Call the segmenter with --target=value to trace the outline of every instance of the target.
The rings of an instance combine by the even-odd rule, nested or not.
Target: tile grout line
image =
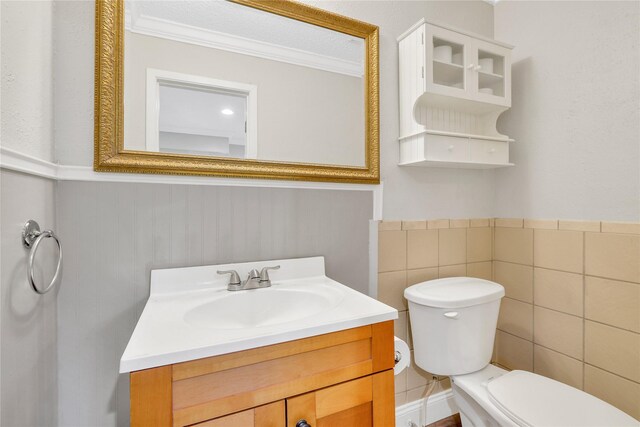
[[[535,306],[536,308],[535,299],[535,287],[536,287],[534,270],[535,272],[535,242],[536,232],[534,229],[532,239],[532,266],[531,271],[532,295],[531,294],[532,302],[532,317],[531,321],[532,323],[531,327],[532,333],[532,370],[535,374],[536,361],[535,354],[535,311],[536,313]]]
[[[586,296],[585,276],[586,272],[586,232],[582,232],[582,243],[583,241],[582,250],[583,261],[582,272],[582,315],[583,336],[582,367],[582,385],[584,391],[586,380],[586,371],[585,367],[586,359]]]

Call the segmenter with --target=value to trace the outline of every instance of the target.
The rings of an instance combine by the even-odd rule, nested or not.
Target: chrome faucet
[[[239,274],[234,270],[217,271],[218,274],[230,274],[230,279],[227,287],[228,291],[233,291],[246,290],[271,287],[271,281],[268,272],[270,270],[276,270],[280,268],[279,264],[278,266],[268,267],[264,267],[259,273],[257,269],[252,269],[249,273],[247,279],[241,282]]]

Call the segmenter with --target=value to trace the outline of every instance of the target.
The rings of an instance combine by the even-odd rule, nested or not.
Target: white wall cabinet
[[[514,141],[496,130],[496,122],[499,116],[511,106],[511,46],[491,40],[421,20],[399,38],[400,132],[400,165],[447,167],[492,168],[511,165],[508,157],[509,143]]]

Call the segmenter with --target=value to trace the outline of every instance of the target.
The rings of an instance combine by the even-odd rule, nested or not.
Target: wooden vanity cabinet
[[[389,427],[395,424],[394,385],[393,367],[394,363],[393,322],[389,321],[268,346],[134,372],[130,373],[131,415],[131,426],[141,426],[274,427],[294,427],[303,418],[312,427]]]

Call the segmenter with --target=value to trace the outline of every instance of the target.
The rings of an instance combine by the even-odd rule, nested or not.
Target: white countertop
[[[120,361],[120,372],[123,373],[234,352],[313,336],[395,319],[399,316],[397,310],[324,276],[324,257],[296,259],[160,270],[152,271],[150,296]],[[269,273],[273,284],[270,288],[231,292],[226,290],[228,277],[217,275],[216,271],[235,269],[243,280],[250,269],[280,264],[281,269]],[[225,305],[232,297],[234,301],[246,302],[252,307],[247,316],[247,327],[241,325],[244,318],[228,319],[234,315]],[[276,309],[260,304],[263,299],[278,302]],[[296,319],[280,321],[288,315],[289,306]],[[259,322],[262,315],[268,318],[266,322]],[[297,305],[298,294],[302,300]],[[305,312],[308,306],[310,314]]]

